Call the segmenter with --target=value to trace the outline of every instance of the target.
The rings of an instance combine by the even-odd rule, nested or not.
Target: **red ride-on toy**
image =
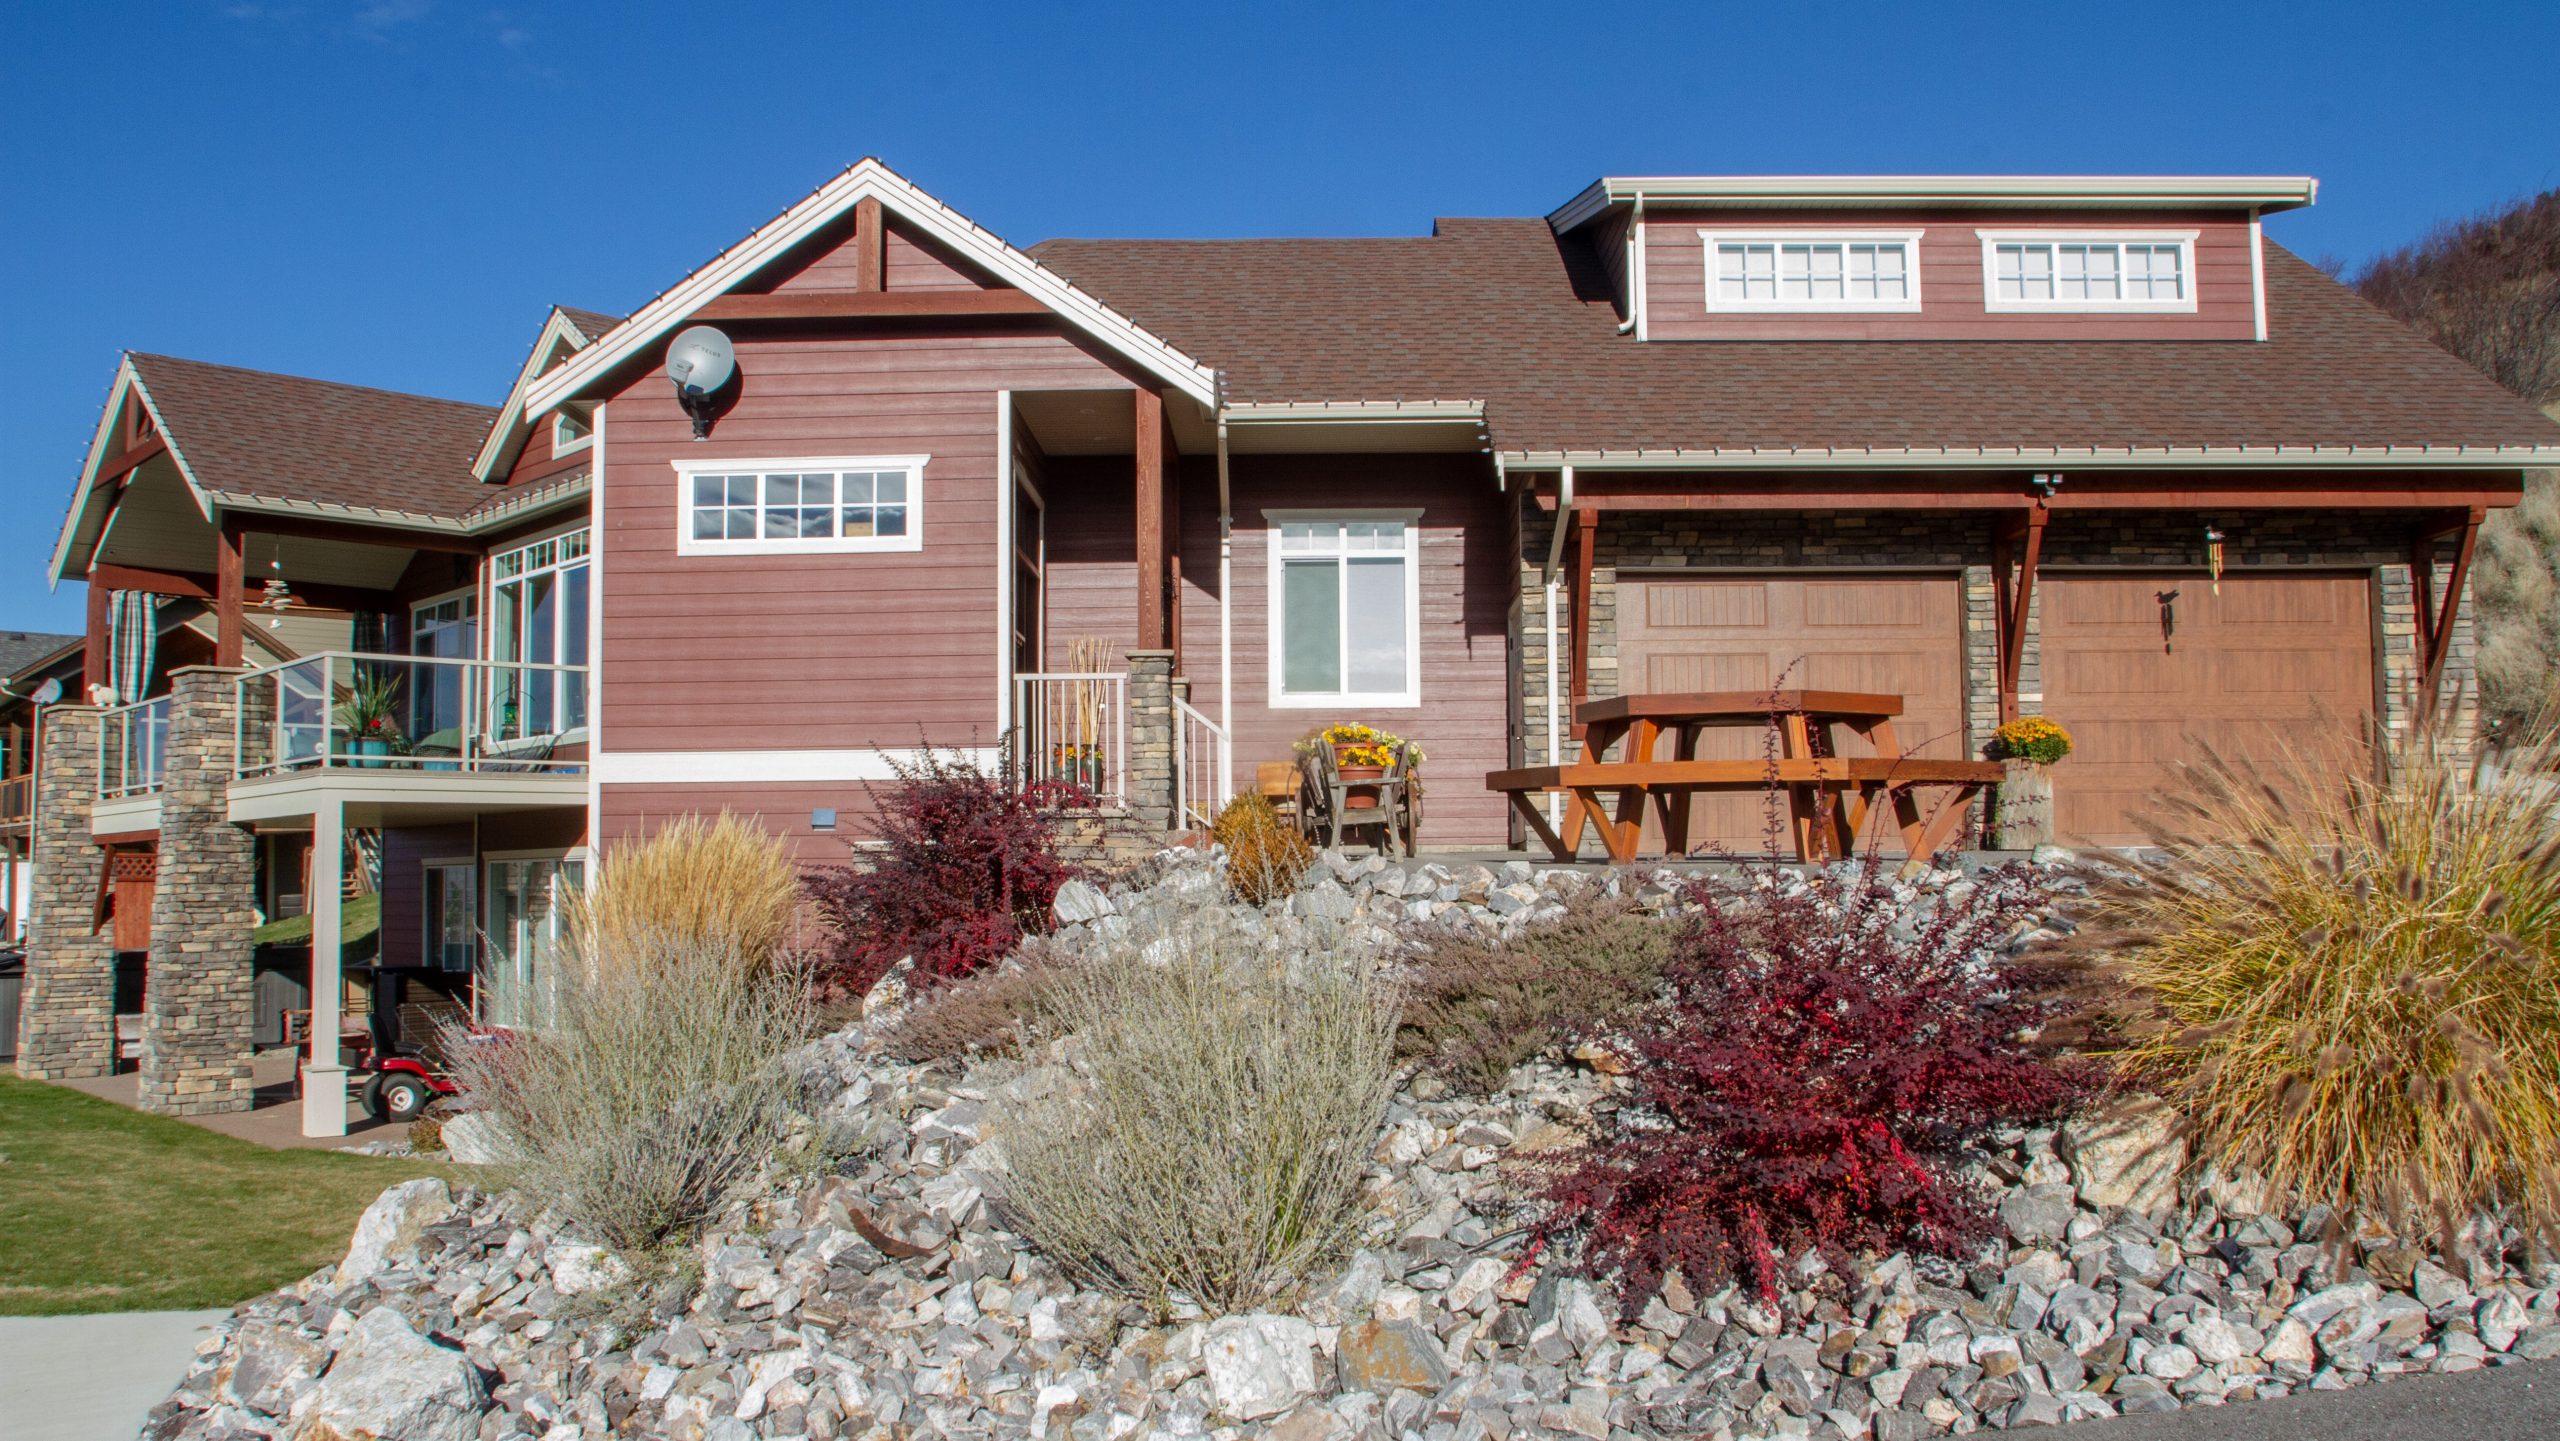
[[[456,1094],[460,1087],[447,1076],[417,1057],[395,1055],[391,1056],[367,1056],[358,1064],[367,1075],[361,1091],[361,1102],[367,1114],[378,1121],[404,1122],[416,1119],[438,1098]]]

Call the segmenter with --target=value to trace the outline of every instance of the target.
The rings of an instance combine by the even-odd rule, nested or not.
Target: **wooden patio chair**
[[[1259,793],[1278,815],[1294,827],[1299,817],[1301,784],[1300,767],[1292,762],[1261,762],[1257,767],[1256,787]]]
[[[1338,847],[1351,830],[1376,830],[1382,834],[1372,843],[1391,855],[1400,845],[1407,857],[1414,853],[1408,756],[1400,751],[1381,779],[1345,781],[1340,774],[1330,748],[1320,748],[1313,754],[1302,757],[1301,828],[1313,844]],[[1379,792],[1375,806],[1352,807],[1348,800],[1354,788]]]

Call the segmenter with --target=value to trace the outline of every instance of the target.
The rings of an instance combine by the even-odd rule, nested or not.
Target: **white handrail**
[[[1013,741],[1016,783],[1063,782],[1077,786],[1107,805],[1126,804],[1127,742],[1126,673],[1104,671],[1020,673],[1016,674]]]
[[[1231,738],[1226,730],[1185,700],[1175,699],[1175,746],[1176,814],[1179,829],[1208,829],[1231,798]]]

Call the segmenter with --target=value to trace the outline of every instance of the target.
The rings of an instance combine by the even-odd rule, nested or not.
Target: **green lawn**
[[[226,1307],[342,1258],[356,1219],[384,1187],[422,1174],[456,1175],[450,1168],[315,1150],[275,1151],[169,1118],[145,1114],[66,1088],[0,1074],[0,1315]]]
[[[380,924],[381,896],[376,892],[347,899],[341,904],[341,948],[352,947],[376,934]],[[313,921],[307,912],[301,915],[280,918],[269,922],[253,932],[252,941],[257,944],[295,945],[308,946],[311,940]]]

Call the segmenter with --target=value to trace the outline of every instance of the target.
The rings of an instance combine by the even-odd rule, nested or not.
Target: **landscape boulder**
[[[425,1228],[449,1217],[454,1209],[447,1183],[437,1178],[421,1178],[389,1187],[366,1208],[355,1230],[346,1256],[339,1266],[334,1281],[343,1288],[369,1279],[389,1266],[416,1256]]]

